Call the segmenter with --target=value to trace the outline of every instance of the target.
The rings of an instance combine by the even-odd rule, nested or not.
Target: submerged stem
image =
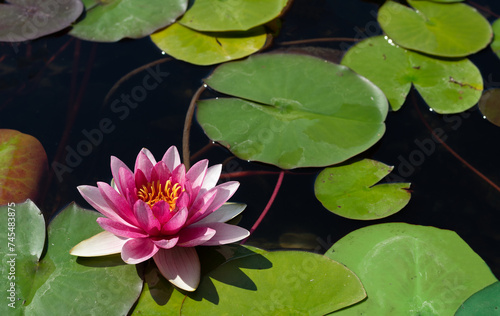
[[[190,155],[189,144],[190,130],[196,104],[201,94],[206,88],[206,84],[203,84],[196,92],[193,96],[186,115],[183,133],[183,147],[182,145],[183,161],[187,171],[190,166]]]

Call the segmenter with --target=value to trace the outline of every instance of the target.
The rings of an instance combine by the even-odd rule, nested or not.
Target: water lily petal
[[[167,238],[151,238],[151,241],[157,246],[164,249],[169,249],[174,247],[177,243],[179,238],[178,236],[173,236],[175,237]]]
[[[166,152],[163,157],[162,160],[166,165],[170,171],[173,171],[177,166],[181,164],[180,157],[176,147],[175,146],[171,146]]]
[[[224,223],[211,223],[203,225],[216,231],[215,235],[211,239],[206,241],[202,246],[210,246],[221,245],[235,242],[243,239],[249,236],[249,231],[241,227]]]
[[[114,189],[108,184],[103,182],[99,182],[97,183],[99,191],[104,199],[111,209],[113,209],[115,213],[129,223],[134,226],[138,226],[138,223],[133,213],[133,211],[130,205],[123,196],[122,196]]]
[[[137,157],[135,166],[134,171],[135,174],[139,170],[141,170],[145,176],[147,180],[147,182],[151,182],[150,176],[154,165],[156,165],[156,161],[154,157],[148,149],[144,148],[142,148]]]
[[[90,186],[86,185],[82,185],[77,187],[78,190],[84,199],[93,207],[102,214],[108,218],[121,223],[125,225],[131,225],[118,215],[115,210],[111,208],[103,197],[101,193],[97,187]]]
[[[212,166],[207,169],[205,177],[202,186],[200,190],[199,195],[201,195],[205,193],[209,190],[216,186],[217,183],[220,177],[222,169],[222,164],[218,164],[213,166]]]
[[[150,235],[157,235],[159,232],[161,227],[160,223],[153,213],[150,206],[145,202],[139,199],[134,205],[134,213],[140,227],[146,232]]]
[[[161,234],[164,235],[171,235],[175,234],[180,231],[180,230],[184,225],[185,224],[188,217],[188,212],[187,208],[182,208],[178,211],[177,212],[169,221],[165,223],[161,229]]]
[[[186,225],[190,225],[200,220],[203,216],[212,203],[216,197],[217,193],[217,190],[210,190],[205,194],[201,197],[196,200],[190,208],[189,218]]]
[[[142,170],[138,170],[134,172],[134,179],[137,190],[140,190],[143,186],[147,186],[148,184],[148,179]]]
[[[151,182],[158,181],[161,183],[165,183],[169,180],[171,176],[171,172],[163,161],[159,161],[153,168],[152,172],[151,173]]]
[[[134,239],[130,239],[124,244],[122,249],[121,256],[123,261],[129,264],[136,264],[144,261],[150,258],[158,252],[159,248],[148,238],[136,238]]]
[[[214,229],[207,227],[186,227],[179,232],[179,238],[177,246],[184,247],[192,247],[197,246],[203,244],[212,238],[216,233]]]
[[[104,231],[88,239],[84,240],[75,246],[70,250],[70,254],[72,255],[84,257],[102,256],[120,253],[123,246],[128,240],[128,238],[119,237],[107,231]]]
[[[157,218],[161,225],[165,223],[169,220],[171,219],[174,214],[173,212],[170,212],[170,208],[169,204],[165,201],[162,200],[155,203],[152,208],[152,211],[155,217]]]
[[[219,185],[208,191],[209,192],[215,191],[216,195],[212,203],[206,209],[203,213],[197,213],[197,217],[196,221],[199,221],[218,209],[232,196],[239,186],[239,182],[235,181],[229,181]],[[192,224],[191,217],[188,224]]]
[[[121,167],[118,171],[118,178],[114,178],[114,181],[117,186],[119,191],[122,196],[124,196],[130,206],[137,200],[137,191],[135,185],[134,174],[128,169],[122,168]]]
[[[111,165],[111,170],[115,184],[117,187],[119,192],[123,194],[124,191],[122,187],[122,183],[123,183],[127,184],[126,180],[125,182],[120,181],[121,176],[120,175],[120,169],[122,168],[131,175],[133,174],[126,164],[121,161],[121,160],[114,156],[111,156],[111,160],[110,167]]]
[[[172,174],[171,179],[172,183],[177,183],[182,187],[184,187],[186,180],[185,176],[186,174],[185,166],[182,164],[178,166],[172,171]]]
[[[203,184],[207,169],[208,165],[208,160],[205,159],[197,162],[189,169],[185,176],[186,180],[186,187],[190,187],[190,194],[195,197],[197,196],[202,184]]]
[[[221,223],[226,222],[230,220],[238,215],[246,208],[247,204],[237,203],[224,203],[220,208],[208,215],[202,219],[196,222],[196,226],[197,225],[208,223],[220,222]]]
[[[112,233],[119,236],[130,238],[135,238],[146,237],[149,235],[141,229],[120,223],[104,217],[99,217],[96,221],[103,229]]]
[[[153,258],[159,270],[166,279],[174,285],[186,291],[194,291],[199,284],[200,278],[200,263],[195,248],[175,247],[171,249],[160,249],[157,254]]]

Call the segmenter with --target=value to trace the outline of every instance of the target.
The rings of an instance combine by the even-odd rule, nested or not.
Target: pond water
[[[165,57],[148,38],[109,44],[79,41],[61,33],[15,46],[0,44],[0,126],[35,136],[43,145],[51,162],[55,159],[69,167],[63,171],[52,172],[51,181],[39,206],[50,217],[73,200],[82,206],[89,207],[76,190],[76,186],[110,180],[109,157],[113,154],[132,167],[139,149],[146,147],[159,157],[171,145],[182,148],[182,133],[186,111],[193,94],[214,68],[191,65],[180,61],[166,61],[136,74],[120,85],[107,102],[103,102],[111,87],[123,76],[141,66]],[[389,113],[386,121],[387,131],[381,141],[362,155],[395,166],[395,179],[412,182],[412,197],[409,204],[399,213],[377,221],[354,221],[337,216],[324,209],[314,196],[313,183],[320,168],[297,169],[287,173],[271,210],[247,243],[271,249],[294,247],[323,253],[333,243],[355,229],[382,222],[401,222],[439,227],[456,231],[486,262],[498,278],[500,274],[500,192],[434,140],[425,124],[443,130],[443,139],[460,156],[499,186],[500,128],[483,119],[476,106],[465,113],[445,116],[433,113],[413,90],[401,110]],[[313,47],[327,48],[332,57],[338,56],[353,43],[348,41],[285,45],[280,43],[304,39],[336,37],[363,38],[381,33],[375,18],[379,2],[351,1],[296,0],[284,17],[281,33],[267,50]],[[277,180],[279,169],[268,165],[243,161],[233,157],[226,149],[210,142],[196,122],[191,131],[191,153],[204,149],[196,158],[208,158],[211,164],[224,163],[224,172],[248,171],[247,176],[230,179],[241,181],[241,187],[231,200],[249,204],[239,225],[250,229],[268,202]],[[482,72],[486,88],[500,87],[500,60],[487,48],[470,58]],[[478,0],[474,3],[500,15],[500,4],[495,1]],[[95,142],[91,149],[85,148],[82,142],[89,140],[89,134]],[[486,11],[482,11],[491,23],[496,17]],[[269,171],[267,175],[251,174],[257,171]],[[208,90],[201,98],[215,95]],[[135,103],[128,96],[134,96]]]

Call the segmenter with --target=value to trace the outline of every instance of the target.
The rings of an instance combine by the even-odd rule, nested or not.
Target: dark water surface
[[[46,214],[53,214],[72,201],[89,208],[76,190],[76,186],[111,180],[109,161],[111,155],[116,155],[132,168],[137,154],[142,147],[149,148],[159,159],[170,145],[175,145],[181,149],[184,118],[192,95],[214,68],[197,66],[179,61],[170,61],[137,74],[121,85],[104,105],[103,100],[114,83],[135,68],[165,57],[148,38],[108,44],[81,41],[78,48],[76,40],[63,34],[40,39],[14,47],[5,43],[0,45],[0,122],[0,128],[14,129],[37,137],[46,149],[50,163],[54,159],[73,105],[81,103],[59,162],[71,168],[55,174],[43,202],[39,205]],[[456,231],[487,263],[500,278],[500,193],[434,141],[424,121],[433,128],[441,128],[446,142],[453,150],[494,182],[500,185],[499,146],[500,128],[484,120],[476,107],[462,114],[444,116],[431,112],[416,93],[412,91],[401,111],[388,113],[387,132],[379,143],[362,155],[395,166],[394,178],[411,182],[413,191],[410,203],[400,212],[382,220],[366,222],[345,219],[329,212],[314,197],[313,184],[319,169],[300,169],[286,174],[280,192],[268,215],[248,242],[269,248],[298,247],[322,253],[334,242],[355,229],[382,222],[402,222],[439,227]],[[296,0],[284,18],[281,33],[268,50],[289,48],[280,42],[313,38],[336,37],[361,38],[381,34],[376,20],[377,2],[353,1]],[[210,159],[211,164],[224,163],[224,172],[258,170],[275,171],[272,175],[237,178],[242,186],[232,199],[249,204],[239,225],[250,228],[266,205],[276,183],[278,169],[267,165],[231,159],[232,155],[222,147],[215,145],[199,157]],[[470,58],[482,71],[486,88],[500,87],[500,60],[487,48]],[[191,152],[196,152],[210,143],[196,122],[192,129]],[[351,46],[351,42],[329,42],[298,45],[293,47],[312,46],[339,50],[337,54]],[[500,2],[479,0],[476,3],[500,15]],[[83,147],[89,135],[95,138],[91,149]],[[135,95],[139,102],[127,99],[127,95]],[[496,18],[485,12],[491,23]],[[147,85],[151,90],[137,88]],[[70,41],[69,45],[58,53]]]

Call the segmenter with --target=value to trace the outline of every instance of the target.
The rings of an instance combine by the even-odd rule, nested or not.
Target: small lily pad
[[[83,0],[86,10],[86,17],[74,25],[70,34],[76,37],[86,40],[102,42],[114,42],[124,38],[139,38],[147,36],[159,29],[171,24],[186,11],[188,0],[149,0],[146,5],[145,0],[108,0],[104,1],[94,0]]]
[[[455,316],[483,315],[493,316],[500,315],[500,282],[497,281],[474,294],[464,302],[456,312]]]
[[[383,36],[369,38],[357,44],[350,49],[343,58],[342,63],[367,78],[381,88],[389,100],[393,110],[400,109],[406,98],[412,83],[430,108],[441,114],[460,113],[472,107],[479,101],[483,87],[483,80],[480,72],[474,64],[468,59],[451,59],[435,58],[422,54],[407,50],[395,45],[391,39]]]
[[[356,303],[365,298],[365,294],[362,284],[355,274],[341,264],[323,256],[311,253],[294,251],[276,251],[246,256],[229,261],[203,277],[197,291],[188,295],[182,306],[181,315],[323,315]]]
[[[479,109],[483,115],[483,117],[495,125],[500,126],[500,88],[494,88],[488,90],[484,92],[479,101],[478,105]]]
[[[4,1],[0,2],[0,41],[7,42],[18,42],[35,39],[61,30],[69,26],[80,16],[83,11],[83,3],[79,0],[51,1],[29,0],[10,0],[7,2]]]
[[[411,195],[407,190],[410,186],[410,183],[397,183],[375,184],[391,172],[393,168],[380,162],[368,159],[364,159],[347,165],[337,166],[327,168],[319,174],[315,182],[315,193],[317,198],[323,205],[327,209],[336,214],[350,219],[367,220],[379,219],[393,214],[399,211],[409,202]]]
[[[337,312],[337,316],[350,315],[452,315],[468,297],[487,286],[497,281],[487,265],[455,232],[431,227],[413,225],[402,223],[389,223],[369,226],[352,232],[335,243],[325,255],[344,264],[358,275],[366,289],[368,298],[360,303]]]
[[[181,24],[195,30],[209,32],[238,31],[245,31],[268,22],[279,16],[289,0],[255,0],[251,1],[245,0],[228,0],[224,1],[216,0],[196,0],[194,3],[178,22]]]
[[[433,55],[448,57],[463,57],[475,53],[484,48],[490,43],[492,36],[492,30],[489,23],[477,10],[463,3],[440,3],[428,1],[407,0],[413,9],[393,1],[387,1],[379,10],[377,19],[384,32],[398,44],[406,48]]]
[[[14,130],[4,129],[0,129],[0,205],[12,202],[22,202],[28,199],[36,200],[41,189],[48,171],[48,165],[47,156],[41,143],[34,137]]]
[[[346,67],[307,55],[273,53],[252,56],[245,60],[227,63],[220,66],[205,81],[211,88],[236,98],[222,98],[199,101],[197,115],[198,120],[209,138],[224,145],[237,156],[245,160],[254,160],[273,164],[285,169],[313,166],[326,166],[343,161],[369,148],[381,138],[385,130],[384,122],[388,109],[387,100],[380,89],[364,78],[358,75]]]
[[[186,27],[178,23],[174,24],[162,30],[151,35],[152,41],[163,51],[174,58],[198,65],[211,65],[245,57],[256,52],[264,46],[266,42],[267,36],[264,26],[257,27],[248,31],[240,32],[199,32]]]

